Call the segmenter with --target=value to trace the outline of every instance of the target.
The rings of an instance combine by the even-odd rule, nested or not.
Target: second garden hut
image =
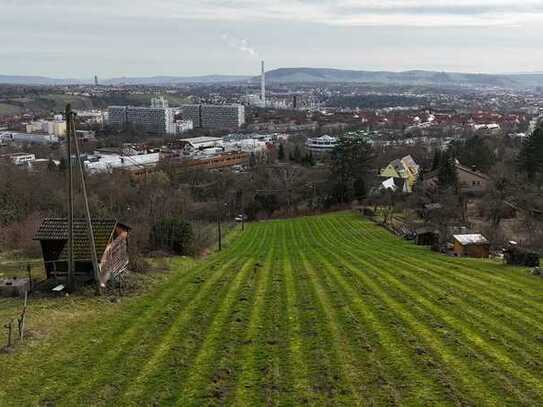
[[[453,234],[454,246],[453,251],[456,256],[463,257],[488,258],[490,254],[490,244],[488,240],[481,234]]]

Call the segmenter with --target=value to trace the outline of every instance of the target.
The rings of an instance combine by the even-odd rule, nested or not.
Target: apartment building
[[[183,114],[183,118],[187,120],[192,120],[194,127],[224,129],[234,129],[239,128],[245,124],[245,107],[242,105],[219,105],[193,104],[191,105],[182,105],[181,108]]]
[[[26,133],[45,133],[50,135],[54,135],[58,137],[64,137],[66,134],[66,123],[63,119],[62,115],[56,116],[54,120],[43,120],[33,121],[26,125]]]
[[[169,108],[137,107],[129,106],[110,106],[108,109],[108,121],[110,126],[121,128],[129,124],[140,127],[146,132],[156,134],[176,134],[176,125],[174,119],[175,114],[173,110]]]
[[[186,104],[181,106],[182,115],[184,120],[192,120],[194,128],[198,128],[202,127],[202,116],[201,118],[202,111],[201,106],[203,105],[197,104]]]

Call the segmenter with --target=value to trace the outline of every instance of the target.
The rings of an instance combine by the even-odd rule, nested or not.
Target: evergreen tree
[[[255,167],[257,163],[256,156],[254,152],[251,152],[249,158],[249,167],[253,168]]]
[[[470,138],[452,143],[449,150],[459,161],[460,163],[469,167],[475,166],[482,171],[488,171],[494,164],[496,160],[495,154],[493,152],[489,147],[483,138],[476,135]]]
[[[283,161],[285,158],[284,144],[283,146],[282,142],[279,146],[278,151],[278,159],[279,161]]]
[[[47,168],[48,171],[55,171],[57,168],[56,164],[54,162],[51,158],[49,158]]]
[[[440,163],[438,170],[438,177],[440,186],[445,188],[449,187],[456,186],[457,180],[456,164],[454,155],[448,150],[443,153],[441,158]]]
[[[302,158],[302,153],[300,148],[298,144],[296,144],[294,149],[293,156],[292,160],[298,163],[301,162]]]
[[[313,155],[311,151],[309,151],[308,156],[308,162],[309,166],[314,166],[315,164],[315,160]]]
[[[63,172],[66,171],[67,167],[67,161],[63,156],[60,160],[59,167],[59,171]]]
[[[179,218],[164,218],[152,226],[150,237],[150,244],[154,249],[165,250],[172,252],[179,255],[185,255],[190,253],[193,235],[192,226],[187,222]]]
[[[437,149],[436,149],[434,153],[431,170],[434,171],[438,169],[440,165],[442,156],[442,154],[441,150]]]
[[[303,160],[302,160],[304,165],[310,167],[315,165],[315,161],[313,157],[312,152],[309,152],[304,155]]]
[[[354,180],[353,186],[353,190],[354,198],[358,200],[361,200],[365,198],[367,194],[366,184],[363,178],[364,177],[359,177]]]
[[[368,170],[369,163],[373,157],[373,153],[371,145],[362,138],[358,137],[344,137],[339,139],[335,149],[332,153],[331,180],[334,184],[333,191],[335,198],[338,203],[345,203],[349,202],[354,198],[365,194],[365,188],[364,179]]]
[[[539,174],[543,174],[543,125],[540,125],[525,142],[522,147],[518,159],[518,165],[520,170],[524,172],[532,179]]]

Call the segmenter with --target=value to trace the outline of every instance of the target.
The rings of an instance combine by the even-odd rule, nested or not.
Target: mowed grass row
[[[105,406],[160,405],[196,406],[205,405],[400,405],[543,405],[543,281],[519,268],[513,268],[482,260],[447,258],[400,240],[379,227],[348,212],[329,215],[252,224],[224,250],[186,269],[171,262],[176,271],[168,282],[146,296],[123,305],[119,313],[50,339],[14,356],[1,356],[4,372],[0,381],[0,405],[101,405]]]

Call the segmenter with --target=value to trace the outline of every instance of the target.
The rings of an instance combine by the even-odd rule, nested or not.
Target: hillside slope
[[[539,73],[513,74],[487,74],[444,72],[438,71],[414,70],[401,72],[352,70],[325,68],[313,68],[296,67],[275,69],[265,73],[268,83],[358,83],[391,85],[457,86],[491,87],[502,88],[530,88],[543,86],[543,74]],[[193,83],[206,84],[238,84],[250,81],[256,84],[260,80],[260,76],[227,75],[203,75],[201,76],[164,76],[101,78],[100,83],[104,85],[144,85],[169,86]],[[42,77],[0,75],[0,84],[56,85],[90,84],[90,80],[84,79],[61,79]]]
[[[473,86],[505,88],[543,86],[543,75],[531,74],[498,75],[486,74],[460,73],[417,70],[400,72],[350,70],[319,68],[280,68],[266,73],[266,77],[269,82],[286,83],[294,83],[305,82],[309,83],[340,82],[413,85],[458,86]]]
[[[1,355],[0,406],[41,405],[69,406],[78,405],[128,406],[135,405],[398,405],[541,405],[543,401],[543,313],[542,280],[521,269],[514,269],[486,261],[444,257],[396,238],[383,229],[350,213],[253,224],[227,247],[191,269],[176,272],[167,283],[145,297],[127,302],[118,316],[75,328],[15,355]]]

